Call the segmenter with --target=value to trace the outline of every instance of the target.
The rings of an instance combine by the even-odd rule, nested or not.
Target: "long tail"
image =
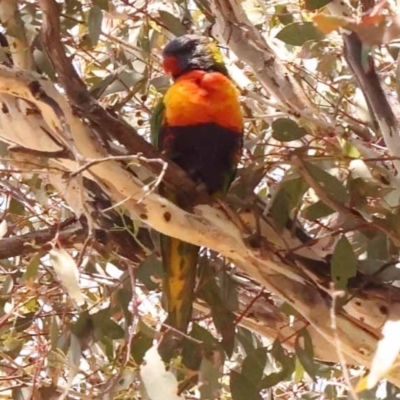
[[[165,275],[163,282],[163,303],[168,315],[165,323],[170,326],[184,333],[187,332],[188,325],[192,316],[192,309],[196,279],[196,271],[199,251],[199,247],[167,236],[161,235],[160,240]]]

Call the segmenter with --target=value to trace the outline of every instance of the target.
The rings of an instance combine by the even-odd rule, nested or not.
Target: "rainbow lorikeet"
[[[166,45],[163,51],[163,65],[165,72],[172,77],[173,83],[155,109],[151,122],[153,144],[169,158],[186,171],[194,181],[205,185],[212,199],[221,198],[226,194],[235,175],[242,148],[243,132],[243,117],[238,97],[238,92],[229,75],[218,47],[207,38],[195,35],[184,35],[173,40]],[[163,301],[168,315],[166,324],[185,333],[192,316],[192,306],[194,295],[199,247],[161,234],[160,243],[165,276],[163,283]],[[180,206],[178,197],[161,186],[160,194]]]

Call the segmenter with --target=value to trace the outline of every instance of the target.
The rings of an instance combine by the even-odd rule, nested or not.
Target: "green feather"
[[[151,137],[151,141],[154,146],[158,149],[160,150],[160,148],[161,144],[159,140],[160,138],[163,121],[165,108],[164,99],[162,98],[157,104],[154,109],[152,115],[150,119]]]
[[[185,333],[192,316],[192,307],[194,299],[194,294],[199,247],[193,245],[164,235],[160,235],[160,244],[164,271],[163,288],[163,305],[168,314],[165,323],[170,326]],[[162,98],[156,106],[150,121],[151,131],[151,138],[152,144],[160,150],[162,145],[160,138],[163,124],[165,105]],[[174,203],[177,203],[174,193],[168,192],[162,184],[159,191],[161,195]]]

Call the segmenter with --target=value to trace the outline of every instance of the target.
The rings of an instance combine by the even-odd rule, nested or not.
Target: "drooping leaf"
[[[199,372],[199,388],[201,399],[214,399],[219,398],[221,387],[220,378],[221,380],[223,369],[223,358],[220,358],[217,351],[212,357],[208,358],[203,357],[200,367]]]
[[[81,292],[79,285],[79,272],[76,264],[74,260],[71,256],[66,250],[62,249],[58,249],[54,248],[49,252],[53,267],[58,278],[66,290],[71,299],[75,300],[78,305],[84,304],[85,300]]]
[[[102,9],[99,6],[95,5],[96,6],[91,7],[89,11],[88,18],[88,32],[90,40],[92,46],[96,46],[100,36],[101,32],[102,25],[103,15]]]
[[[235,326],[234,322],[235,318],[234,314],[225,306],[225,302],[221,298],[221,292],[215,278],[215,273],[208,259],[202,256],[199,263],[200,279],[198,294],[211,308],[212,315],[215,326],[222,337],[222,341],[221,343],[229,357],[232,355],[234,343]]]
[[[273,132],[272,134],[273,138],[282,142],[288,142],[300,139],[307,134],[307,131],[299,126],[294,120],[287,118],[280,118],[275,120],[272,124],[272,128]]]
[[[25,211],[25,207],[22,203],[17,200],[13,198],[12,198],[10,202],[9,211],[13,214],[20,215],[24,215]]]
[[[113,340],[120,339],[124,338],[124,329],[113,320],[111,318],[111,314],[110,309],[103,309],[91,315],[91,316],[95,330],[96,338],[101,340],[104,336]]]
[[[194,371],[199,370],[202,360],[205,355],[211,355],[214,350],[221,348],[216,338],[207,330],[196,323],[193,323],[191,331],[189,333],[189,337],[195,339],[195,340],[186,339],[184,342],[182,353],[182,363],[189,369]]]
[[[32,258],[26,268],[26,270],[23,276],[23,279],[25,283],[29,285],[37,276],[40,263],[40,257],[41,257],[40,253],[38,253]]]
[[[284,350],[281,344],[278,340],[275,340],[272,348],[271,353],[275,360],[280,366],[280,370],[277,372],[273,372],[264,377],[263,378],[260,387],[263,389],[270,388],[281,382],[281,381],[290,377],[293,372],[295,368],[295,363],[293,357],[287,355]]]
[[[81,347],[79,339],[73,334],[71,334],[71,338],[70,345],[67,356],[68,364],[67,362],[68,367],[67,374],[67,380],[66,384],[63,389],[63,394],[60,398],[65,398],[67,394],[73,385],[73,381],[75,377],[79,371],[80,360],[81,356]]]
[[[296,46],[301,46],[306,42],[310,40],[319,41],[324,37],[321,31],[316,28],[312,22],[294,22],[284,27],[275,37],[288,44]]]
[[[322,187],[328,195],[330,197],[338,203],[343,204],[347,201],[349,196],[347,190],[339,180],[335,177],[314,164],[306,163],[306,167],[309,172],[312,176]]]
[[[249,353],[242,363],[242,368],[241,373],[245,376],[247,380],[251,381],[255,387],[259,387],[261,383],[263,375],[267,360],[267,349],[263,347],[254,350],[254,351]]]
[[[137,279],[141,282],[146,286],[148,290],[154,290],[159,288],[161,281],[162,277],[165,273],[161,262],[159,258],[158,258],[153,254],[146,258],[139,266],[136,273]]]
[[[351,245],[347,238],[343,235],[338,242],[335,247],[331,262],[331,278],[334,283],[337,289],[345,289],[347,286],[348,280],[356,275],[357,267],[357,258]]]
[[[304,209],[302,213],[303,218],[313,221],[317,220],[317,219],[325,217],[334,213],[334,210],[333,210],[328,206],[320,200]]]
[[[262,347],[262,343],[256,334],[245,328],[239,326],[237,329],[237,338],[242,346],[247,355],[253,353],[257,348]]]
[[[131,344],[131,354],[135,362],[139,365],[143,362],[143,359],[147,351],[151,348],[154,340],[139,330],[133,337]]]
[[[28,313],[17,317],[15,321],[14,328],[16,332],[22,332],[29,328],[33,321],[35,316],[35,312],[30,312]]]
[[[180,20],[169,12],[162,10],[157,11],[159,12],[160,20],[170,32],[177,36],[181,36],[185,34],[186,30],[184,26]]]
[[[251,381],[250,381],[242,374],[233,370],[230,375],[230,386],[232,398],[234,400],[244,400],[242,399],[251,400],[262,400],[262,398],[257,387],[255,387]]]
[[[305,370],[312,379],[315,380],[317,375],[318,369],[314,362],[314,355],[312,341],[310,335],[306,329],[302,329],[297,335],[295,341],[295,351],[298,358]]]
[[[285,228],[286,224],[291,216],[292,211],[299,206],[308,186],[301,178],[290,178],[280,184],[279,190],[276,196],[275,196],[273,204],[271,208],[271,214],[274,221],[275,227],[278,231],[281,231]]]

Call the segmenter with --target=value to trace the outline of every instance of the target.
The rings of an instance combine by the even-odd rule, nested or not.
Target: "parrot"
[[[154,110],[150,122],[152,143],[163,154],[183,169],[197,185],[204,185],[213,201],[224,198],[235,176],[243,145],[244,121],[239,99],[239,92],[229,75],[222,55],[216,44],[206,37],[187,33],[170,41],[164,48],[162,54],[164,72],[172,78],[172,83]],[[186,334],[191,319],[195,292],[199,247],[165,235],[160,235],[160,246],[164,275],[162,285],[163,305],[168,315],[164,324]],[[176,195],[160,184],[159,194],[179,206],[183,207]]]

